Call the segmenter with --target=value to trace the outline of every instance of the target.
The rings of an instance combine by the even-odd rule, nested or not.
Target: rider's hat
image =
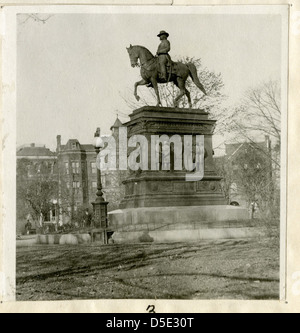
[[[162,35],[166,35],[168,38],[169,35],[170,34],[165,31],[164,30],[160,31],[160,33],[156,36],[160,37]]]

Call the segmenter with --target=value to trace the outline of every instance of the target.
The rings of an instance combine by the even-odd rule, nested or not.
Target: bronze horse
[[[192,107],[190,93],[185,86],[186,79],[190,76],[197,87],[206,95],[206,92],[202,84],[200,83],[195,65],[191,63],[184,64],[180,62],[172,62],[168,69],[168,80],[161,79],[159,71],[158,58],[153,56],[153,54],[145,47],[137,45],[134,46],[130,45],[130,47],[126,48],[129,54],[131,65],[133,67],[139,66],[138,61],[139,58],[141,70],[140,71],[142,79],[134,84],[134,95],[139,102],[140,98],[137,93],[137,87],[140,85],[146,85],[151,86],[154,88],[157,98],[157,106],[162,105],[161,102],[158,89],[158,83],[162,83],[173,82],[180,90],[180,91],[174,102],[174,107],[178,107],[179,99],[186,94],[190,108]]]

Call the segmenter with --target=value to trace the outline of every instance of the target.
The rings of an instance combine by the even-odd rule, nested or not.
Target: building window
[[[38,173],[39,174],[41,170],[41,165],[39,164],[35,164],[35,169],[36,173]]]
[[[73,181],[73,188],[80,188],[80,182],[78,181]]]
[[[80,202],[75,202],[73,208],[74,206],[74,210],[76,213],[78,209],[81,205],[81,203]]]
[[[27,165],[27,176],[30,177],[31,177],[31,166],[29,165]]]
[[[91,167],[93,175],[94,174],[96,173],[96,162],[91,162]]]
[[[72,162],[72,170],[73,174],[79,174],[79,162]]]
[[[93,181],[92,184],[92,188],[97,188],[97,182]]]
[[[65,171],[68,176],[69,173],[69,163],[67,162],[65,162]]]
[[[73,142],[72,145],[72,149],[76,149],[77,144],[75,143],[77,142]]]
[[[85,171],[85,162],[81,162],[81,170],[83,174]]]

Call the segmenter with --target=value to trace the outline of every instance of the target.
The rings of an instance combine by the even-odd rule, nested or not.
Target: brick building
[[[58,197],[60,218],[63,222],[67,222],[73,218],[79,208],[89,208],[90,201],[89,199],[96,188],[96,155],[93,145],[84,144],[80,144],[77,139],[69,139],[65,145],[61,145],[61,136],[57,135],[57,157],[58,179]]]
[[[218,169],[218,173],[223,177],[222,184],[223,190],[229,204],[238,204],[245,207],[249,207],[250,203],[256,200],[260,203],[260,206],[271,207],[278,205],[278,201],[280,196],[279,170],[275,162],[278,157],[278,153],[276,149],[272,148],[270,138],[265,135],[265,140],[258,142],[243,142],[231,144],[225,144],[225,155],[221,156],[215,157],[216,165]]]
[[[63,145],[61,135],[57,135],[57,143],[56,152],[53,152],[44,146],[38,146],[34,144],[27,146],[22,146],[17,149],[17,193],[21,193],[23,188],[23,195],[17,195],[17,208],[18,232],[23,232],[26,221],[26,216],[32,211],[24,198],[24,191],[28,185],[38,181],[43,175],[43,180],[52,181],[55,183],[55,188],[47,200],[53,202],[45,212],[44,220],[56,222],[61,221],[64,223],[80,219],[80,215],[86,208],[92,213],[92,202],[96,199],[97,183],[97,172],[95,147],[91,144],[82,144],[76,139],[70,139]],[[120,201],[124,194],[124,187],[122,183],[127,171],[109,170],[101,172],[102,185],[105,200],[109,202],[108,209],[110,211],[118,208]],[[112,134],[118,144],[118,130],[122,124],[118,117],[111,128]],[[118,155],[118,145],[117,146],[117,157]]]
[[[92,212],[92,207],[91,203],[96,199],[97,183],[97,172],[95,147],[91,144],[82,144],[76,139],[69,139],[65,145],[62,145],[61,136],[57,135],[57,159],[58,171],[59,195],[60,219],[65,223],[73,219],[78,212],[88,209]],[[109,202],[108,209],[109,211],[117,209],[124,192],[122,181],[122,172],[115,170],[101,171],[101,177],[104,196],[105,200]],[[118,136],[118,128],[123,125],[118,118],[111,128],[112,134],[117,143]],[[118,146],[117,153],[118,155]]]
[[[33,220],[37,219],[36,213],[31,207],[25,198],[28,192],[28,199],[31,200],[30,191],[38,190],[39,185],[42,183],[50,184],[55,193],[56,180],[58,175],[57,170],[57,158],[56,153],[47,148],[43,145],[37,145],[33,143],[31,144],[18,147],[16,155],[17,159],[17,218],[17,232],[19,233],[24,231],[27,218],[30,215]],[[56,211],[53,204],[49,203],[44,211],[44,218],[48,221],[55,220]],[[55,200],[56,195],[50,196],[49,192],[49,200]],[[39,204],[37,202],[33,204]]]

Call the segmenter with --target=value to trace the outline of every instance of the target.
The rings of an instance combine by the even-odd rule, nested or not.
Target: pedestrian
[[[63,229],[63,223],[61,219],[59,219],[58,224],[58,229],[59,231],[63,231],[64,227]]]
[[[44,228],[44,217],[42,212],[40,212],[39,221],[39,226],[42,231],[45,231],[43,230]]]
[[[26,234],[29,235],[32,228],[32,225],[29,219],[28,219],[26,224],[25,225]]]
[[[253,218],[257,218],[258,212],[259,209],[257,200],[255,200],[254,203],[253,208],[254,210],[253,214]]]
[[[84,216],[81,223],[81,227],[84,229],[86,225],[86,220]]]
[[[249,210],[250,212],[250,219],[254,219],[256,214],[258,210],[258,207],[257,200],[255,200],[251,202]]]
[[[89,227],[91,226],[91,219],[92,217],[88,209],[88,207],[85,211],[85,218],[86,226]]]

